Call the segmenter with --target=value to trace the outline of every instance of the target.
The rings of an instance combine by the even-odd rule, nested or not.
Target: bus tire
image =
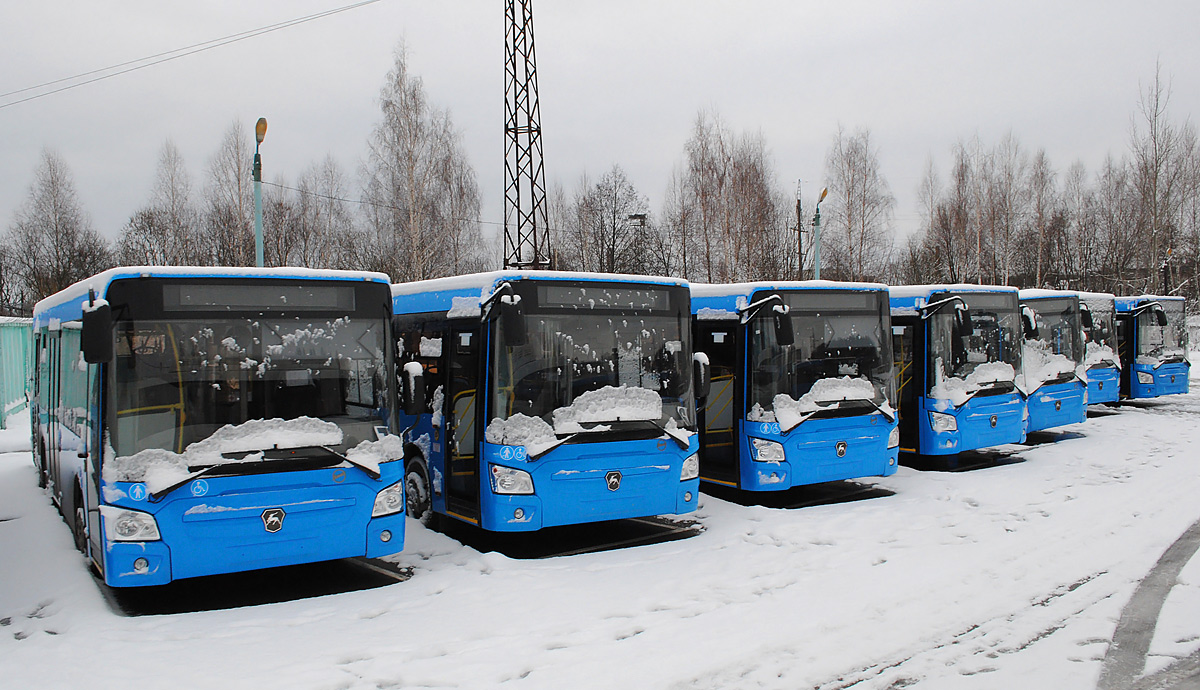
[[[38,474],[38,487],[42,489],[46,488],[48,484],[46,466],[46,455],[44,442],[39,438],[35,447],[36,449],[35,463]]]
[[[76,549],[83,554],[87,554],[87,542],[86,515],[82,492],[77,485],[75,489],[74,498],[74,514],[72,528],[74,539]]]
[[[432,498],[428,476],[423,460],[419,458],[413,458],[406,464],[405,487],[406,510],[409,516],[418,520],[424,525],[429,526],[433,517],[432,504]]]

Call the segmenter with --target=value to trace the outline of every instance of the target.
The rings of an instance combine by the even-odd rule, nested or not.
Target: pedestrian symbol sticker
[[[145,484],[138,483],[130,486],[128,496],[135,501],[144,501],[147,496],[147,490]]]
[[[514,448],[511,446],[502,446],[500,452],[500,456],[502,460],[509,461],[513,460],[514,454]]]

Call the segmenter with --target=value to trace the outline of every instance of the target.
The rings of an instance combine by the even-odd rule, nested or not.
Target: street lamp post
[[[267,128],[267,122],[265,118],[259,118],[255,129],[256,145],[252,173],[254,185],[255,219],[255,233],[256,267],[264,267],[264,246],[262,222],[261,173],[261,160],[259,148],[264,139]]]
[[[820,280],[821,266],[821,245],[820,214],[819,207],[821,203],[827,195],[827,188],[822,188],[816,204],[813,220],[814,236],[814,280]]]

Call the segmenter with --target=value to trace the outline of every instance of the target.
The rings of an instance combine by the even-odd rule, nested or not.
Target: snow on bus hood
[[[837,403],[843,401],[874,400],[876,393],[874,385],[866,378],[845,377],[820,379],[814,383],[811,389],[797,400],[786,394],[777,394],[772,401],[772,410],[765,410],[756,403],[747,416],[750,421],[778,422],[782,428],[787,429],[795,426],[812,413],[829,407],[828,403]],[[893,411],[886,401],[881,407],[885,413],[892,415]]]
[[[1016,378],[1015,369],[1009,364],[1002,362],[992,362],[978,365],[965,379],[957,377],[944,378],[931,388],[930,393],[931,398],[950,401],[956,407],[966,403],[973,394],[989,384],[1001,382],[1013,382]]]
[[[238,459],[223,458],[222,453],[233,453],[275,448],[288,448],[341,444],[343,437],[342,430],[334,423],[308,417],[301,417],[294,419],[251,420],[239,425],[225,425],[204,440],[189,445],[182,454],[162,449],[146,449],[129,456],[111,457],[111,448],[106,454],[102,476],[105,482],[143,482],[151,492],[165,488],[187,476],[189,466],[210,465],[261,459],[261,454]]]

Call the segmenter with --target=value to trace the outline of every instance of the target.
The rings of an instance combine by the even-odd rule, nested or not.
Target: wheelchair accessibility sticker
[[[527,449],[523,446],[502,446],[500,452],[500,456],[502,460],[509,461],[515,460],[518,461],[523,461],[527,459]]]
[[[191,495],[198,497],[206,495],[209,491],[209,487],[206,481],[202,479],[197,479],[191,483],[190,488]]]

